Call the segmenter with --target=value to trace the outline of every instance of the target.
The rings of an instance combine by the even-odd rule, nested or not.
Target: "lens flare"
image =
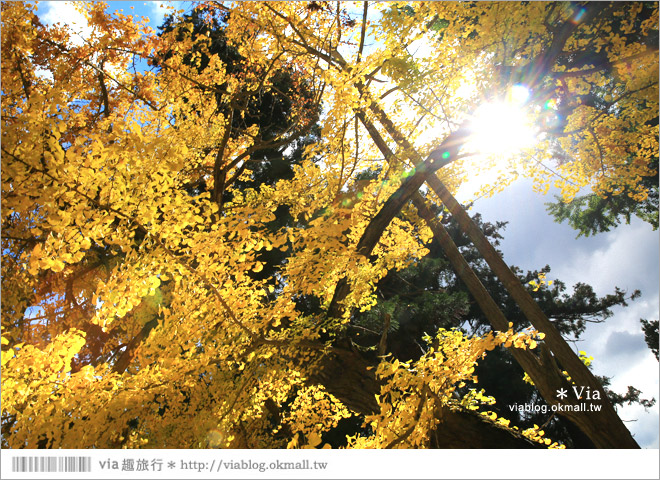
[[[583,18],[586,13],[586,11],[584,8],[580,8],[580,9],[576,11],[574,16],[571,20],[571,22],[577,25],[577,24],[581,22]]]
[[[528,101],[530,97],[530,90],[523,85],[517,84],[512,87],[509,91],[507,95],[507,102],[518,105],[522,105]]]
[[[207,434],[207,440],[209,448],[218,448],[222,443],[224,439],[224,435],[220,430],[216,429],[211,429]]]

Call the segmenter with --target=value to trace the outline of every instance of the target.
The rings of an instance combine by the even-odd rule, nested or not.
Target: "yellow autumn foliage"
[[[231,11],[223,34],[242,59],[238,73],[211,51],[208,37],[194,35],[179,11],[171,30],[157,36],[141,19],[106,12],[102,3],[78,4],[93,33],[79,44],[66,24],[42,25],[33,3],[2,3],[2,409],[3,446],[14,448],[322,448],[329,432],[344,420],[359,416],[368,430],[347,440],[355,448],[425,447],[442,421],[442,411],[478,411],[492,400],[483,393],[460,393],[474,377],[475,363],[496,346],[534,349],[543,333],[494,332],[472,338],[453,330],[430,332],[434,338],[421,358],[410,362],[374,354],[377,345],[360,357],[347,335],[353,312],[368,311],[376,302],[378,280],[427,256],[432,233],[416,214],[401,215],[388,222],[369,254],[359,251],[364,233],[420,165],[415,155],[428,154],[469,118],[477,105],[525,79],[538,92],[530,109],[549,134],[509,163],[517,174],[531,176],[541,191],[554,181],[568,199],[585,186],[600,194],[625,192],[641,202],[648,194],[640,178],[656,174],[652,160],[657,159],[658,57],[638,38],[657,28],[657,3],[647,9],[618,7],[574,28],[547,71],[534,73],[525,61],[541,55],[553,40],[548,25],[565,26],[576,16],[572,4],[539,2],[387,2],[368,5],[369,17],[342,1],[336,10],[303,2],[246,2]],[[259,127],[250,109],[252,96],[278,96],[277,73],[290,71],[289,126],[275,134]],[[289,177],[257,185],[247,167],[259,152],[299,147],[303,157]],[[331,386],[342,377],[335,365],[350,365],[369,385],[381,387],[353,402]],[[465,183],[475,167],[468,152],[437,173],[451,190]],[[313,296],[326,313],[341,284],[347,287],[341,319],[321,313],[301,314],[296,302]],[[577,51],[601,50],[603,61],[572,65],[561,60]],[[223,3],[201,2],[210,16],[226,14]],[[481,192],[495,192],[513,179],[510,171]],[[287,254],[274,271],[264,258],[266,252]],[[578,99],[596,91],[601,108],[579,103]],[[517,434],[507,421],[489,417],[485,421]],[[277,227],[278,209],[285,209],[293,221]],[[534,428],[523,434],[537,442],[549,442]],[[403,148],[397,131],[418,151]],[[308,134],[318,122],[320,133],[309,142]],[[383,144],[392,150],[392,158],[383,158]],[[564,114],[560,126],[548,116]],[[542,109],[552,99],[559,107]]]

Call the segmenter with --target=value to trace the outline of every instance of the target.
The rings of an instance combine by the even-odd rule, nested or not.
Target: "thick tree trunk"
[[[462,143],[465,132],[458,130],[447,137],[437,149],[430,153],[426,160],[420,163],[415,170],[414,174],[403,181],[401,185],[387,200],[379,211],[372,219],[363,233],[356,248],[357,252],[366,257],[369,256],[379,241],[384,231],[401,209],[419,189],[426,180],[429,175],[454,160],[458,146]],[[342,303],[351,289],[344,277],[336,286],[334,295],[328,310],[328,314],[333,317],[340,318],[344,311]]]
[[[335,348],[332,353],[326,354],[317,373],[309,378],[309,382],[322,384],[328,391],[340,400],[352,411],[365,415],[375,414],[380,411],[376,396],[380,391],[380,384],[374,374],[375,368],[357,352],[351,350]],[[475,413],[451,409],[445,406],[438,414],[440,423],[430,436],[428,445],[434,448],[505,448],[520,449],[545,447],[497,424]]]
[[[434,238],[438,241],[459,278],[463,281],[491,325],[495,330],[504,331],[508,330],[508,321],[503,313],[467,262],[440,221],[434,216],[421,195],[415,195],[412,200],[420,216],[432,230]],[[547,352],[546,350],[539,359],[532,351],[519,349],[512,346],[509,349],[515,359],[530,376],[536,387],[550,405],[559,405],[555,394],[561,387],[570,392],[571,386]],[[570,422],[575,422],[575,412],[558,413]],[[574,405],[577,403],[568,399],[563,403]],[[539,349],[545,349],[545,345],[541,344]]]
[[[465,449],[518,449],[547,448],[540,444],[531,441],[519,434],[514,433],[499,425],[489,421],[484,421],[480,415],[463,411],[455,411],[445,408],[442,413],[442,419],[441,423],[432,435],[431,444],[432,448]]]
[[[343,402],[350,410],[362,414],[372,414],[380,410],[376,397],[380,392],[380,384],[374,375],[375,367],[358,353],[350,349],[334,348],[332,353],[325,354],[318,369],[309,379],[311,383],[323,385],[327,391]]]
[[[432,174],[427,182],[449,210],[461,227],[475,245],[494,273],[500,280],[526,317],[537,330],[545,334],[544,344],[548,346],[555,358],[568,373],[580,393],[588,396],[580,402],[575,397],[573,403],[583,405],[589,410],[581,412],[564,412],[568,417],[585,432],[598,448],[640,448],[613,408],[602,386],[587,367],[573,351],[515,275],[502,259],[483,233],[438,178]],[[544,392],[539,388],[545,399],[552,404],[557,404],[557,389]],[[575,395],[572,386],[568,390],[567,400]],[[567,401],[560,404],[566,405]]]
[[[640,448],[616,413],[599,382],[582,362],[543,313],[517,278],[500,257],[484,235],[438,178],[434,170],[422,171],[428,184],[448,208],[463,230],[467,234],[533,326],[546,335],[545,342],[541,347],[540,365],[526,355],[514,354],[516,359],[532,378],[538,380],[537,388],[548,404],[564,409],[561,413],[572,421],[589,437],[597,448]],[[381,123],[400,146],[420,165],[426,164],[407,139],[400,133],[381,109],[375,104],[371,107]],[[393,153],[373,124],[361,111],[357,115],[386,159],[394,159]],[[581,402],[561,373],[561,369],[555,365],[555,358],[560,362],[562,367],[567,370],[579,392],[590,395],[589,403]],[[344,283],[340,292],[336,292],[331,305],[336,305],[335,300],[343,300],[348,293],[348,286]],[[405,190],[407,197],[420,205],[419,193]],[[487,300],[483,300],[487,312],[495,319],[499,317]],[[569,396],[559,404],[557,397],[559,389],[567,390]],[[500,318],[492,326],[497,329],[502,329]],[[599,409],[586,411],[577,410],[580,403],[588,409]],[[403,186],[394,195],[403,195]],[[546,344],[554,355],[544,349]],[[389,212],[389,218],[397,213]],[[457,263],[459,270],[465,268]],[[475,289],[479,288],[472,282]]]

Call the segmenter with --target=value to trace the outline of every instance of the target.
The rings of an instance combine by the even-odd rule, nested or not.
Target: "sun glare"
[[[523,86],[517,85],[510,89],[505,99],[495,102],[484,104],[477,109],[470,123],[471,136],[468,142],[468,149],[484,155],[500,155],[507,156],[532,145],[537,136],[537,132],[524,108],[530,94],[529,90]]]

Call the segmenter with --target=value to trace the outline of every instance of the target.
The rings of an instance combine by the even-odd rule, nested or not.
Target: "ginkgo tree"
[[[355,419],[360,426],[342,444],[353,448],[556,446],[538,427],[523,432],[487,409],[493,400],[482,393],[458,394],[466,382],[475,382],[475,364],[497,345],[508,347],[548,403],[556,405],[555,390],[577,384],[600,394],[601,388],[450,193],[468,178],[475,157],[487,163],[502,155],[544,186],[554,174],[568,199],[582,187],[645,200],[643,176],[652,176],[657,147],[657,5],[530,3],[432,3],[255,2],[241,4],[199,3],[197,25],[188,17],[173,17],[159,36],[128,15],[106,13],[104,4],[79,4],[88,21],[90,34],[76,40],[67,25],[41,25],[32,4],[2,4],[2,439],[9,447],[202,447],[265,448],[330,446],[327,440],[343,420]],[[431,331],[422,357],[405,363],[388,355],[388,318],[383,318],[379,343],[366,351],[355,347],[351,328],[356,312],[369,311],[374,305],[378,280],[425,257],[430,239],[437,240],[494,328],[481,337],[456,330]],[[513,97],[537,127],[526,152],[510,151],[486,157],[475,130],[480,105]],[[530,329],[516,332],[471,270],[432,210],[444,203],[530,320]],[[635,442],[604,395],[593,395],[601,413],[571,412],[566,414],[598,447],[636,447]],[[256,182],[255,167],[273,148],[281,153],[305,143],[304,154],[288,176],[267,184]],[[285,110],[287,125],[274,128],[259,120],[263,98]],[[198,26],[200,19],[221,28],[226,56],[218,54],[218,37]],[[267,265],[262,252],[283,251],[278,265]],[[287,223],[274,222],[283,207],[291,218]],[[307,136],[318,122],[321,132],[312,144]],[[524,84],[525,98],[510,93],[513,86]]]

